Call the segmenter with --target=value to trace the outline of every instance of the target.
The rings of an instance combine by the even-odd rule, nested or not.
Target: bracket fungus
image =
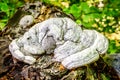
[[[95,61],[99,59],[100,55],[104,55],[108,48],[108,40],[101,34],[94,30],[82,30],[81,27],[72,20],[68,18],[51,18],[49,19],[44,21],[40,23],[35,24],[32,28],[21,37],[17,39],[13,40],[9,46],[9,49],[12,55],[12,56],[21,61],[25,62],[29,64],[32,64],[36,62],[36,56],[38,56],[45,53],[48,54],[54,53],[53,61],[57,61],[62,63],[62,65],[68,69],[76,68],[90,63]]]

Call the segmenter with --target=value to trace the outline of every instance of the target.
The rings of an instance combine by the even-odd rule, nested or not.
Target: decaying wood
[[[62,12],[60,8],[51,5],[40,3],[42,2],[38,2],[34,3],[29,3],[18,9],[18,10],[15,14],[8,22],[4,30],[0,32],[0,71],[0,80],[39,80],[88,80],[95,79],[93,80],[99,79],[97,80],[102,80],[105,78],[109,78],[112,80],[118,80],[119,78],[118,74],[119,75],[116,71],[116,68],[112,67],[113,66],[111,62],[111,65],[106,65],[109,63],[107,63],[101,58],[97,61],[87,66],[85,66],[70,70],[65,69],[60,63],[56,62],[52,62],[53,55],[52,54],[42,55],[38,57],[39,64],[37,63],[33,65],[26,64],[17,60],[12,57],[8,49],[8,47],[10,43],[13,39],[18,38],[26,32],[31,27],[35,24],[37,23],[45,20],[52,17],[68,17],[74,19],[73,17],[69,16]],[[24,28],[19,26],[19,23],[20,19],[25,15],[33,15],[35,19],[33,24]],[[114,60],[116,58],[115,56]],[[109,58],[110,60],[112,59],[110,58]],[[119,64],[118,66],[120,66]],[[119,70],[118,72],[120,72]]]

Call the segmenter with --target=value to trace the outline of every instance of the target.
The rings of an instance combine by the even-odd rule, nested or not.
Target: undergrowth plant
[[[19,7],[23,4],[22,1],[16,0],[0,0],[0,30],[2,30],[6,24],[9,18],[13,16],[13,15],[17,9]]]
[[[93,0],[95,1],[91,0],[86,0],[79,2],[75,4],[72,4],[68,7],[70,8],[66,8],[62,9],[68,14],[72,14],[75,18],[77,23],[82,24],[85,28],[94,29],[100,32],[106,36],[107,37],[108,37],[110,45],[109,46],[108,53],[112,54],[113,53],[119,53],[120,51],[120,8],[119,4],[120,6],[120,1],[116,0]]]

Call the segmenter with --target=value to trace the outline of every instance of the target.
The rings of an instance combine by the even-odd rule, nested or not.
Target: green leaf
[[[9,9],[9,8],[7,4],[5,3],[1,3],[1,10],[5,12],[10,10]]]
[[[82,10],[82,12],[83,10],[85,14],[87,14],[91,12],[90,9],[90,8],[86,2],[82,2],[80,5],[80,6]]]
[[[73,4],[70,8],[70,12],[68,13],[72,13],[75,17],[75,18],[79,18],[81,14],[81,12],[80,14],[81,10],[78,5]]]
[[[112,54],[116,53],[118,48],[117,49],[116,44],[114,40],[110,40],[109,42],[111,43],[109,43],[110,45],[108,49],[108,53]]]
[[[99,9],[93,6],[90,7],[90,12],[93,13],[99,13]]]
[[[110,80],[109,76],[105,76],[107,75],[101,73],[102,80]]]
[[[96,19],[94,18],[102,18],[101,15],[102,14],[97,13],[93,13],[91,14],[92,18]]]
[[[76,20],[77,25],[78,24],[82,24],[82,21],[78,19],[79,20]]]
[[[9,8],[7,4],[5,3],[0,3],[0,10],[4,12],[8,15],[9,15]]]
[[[11,1],[9,0],[3,0],[4,3],[9,3]]]
[[[0,23],[0,30],[2,30],[4,28],[5,24],[6,23]]]
[[[83,22],[88,23],[90,19],[90,16],[89,15],[85,15],[83,18]]]
[[[85,23],[92,22],[94,19],[95,15],[93,14],[87,14],[89,15],[84,15],[82,19],[83,19],[83,22],[87,22]]]

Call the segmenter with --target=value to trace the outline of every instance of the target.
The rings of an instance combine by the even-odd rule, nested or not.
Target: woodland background
[[[109,40],[110,45],[107,53],[110,54],[120,53],[120,1],[118,0],[0,0],[0,30],[2,30],[7,23],[8,20],[12,17],[19,7],[28,2],[41,1],[45,3],[54,5],[60,7],[66,14],[70,14],[75,17],[75,21],[79,24],[81,24],[86,28],[90,29],[94,29],[100,32],[106,36]]]

